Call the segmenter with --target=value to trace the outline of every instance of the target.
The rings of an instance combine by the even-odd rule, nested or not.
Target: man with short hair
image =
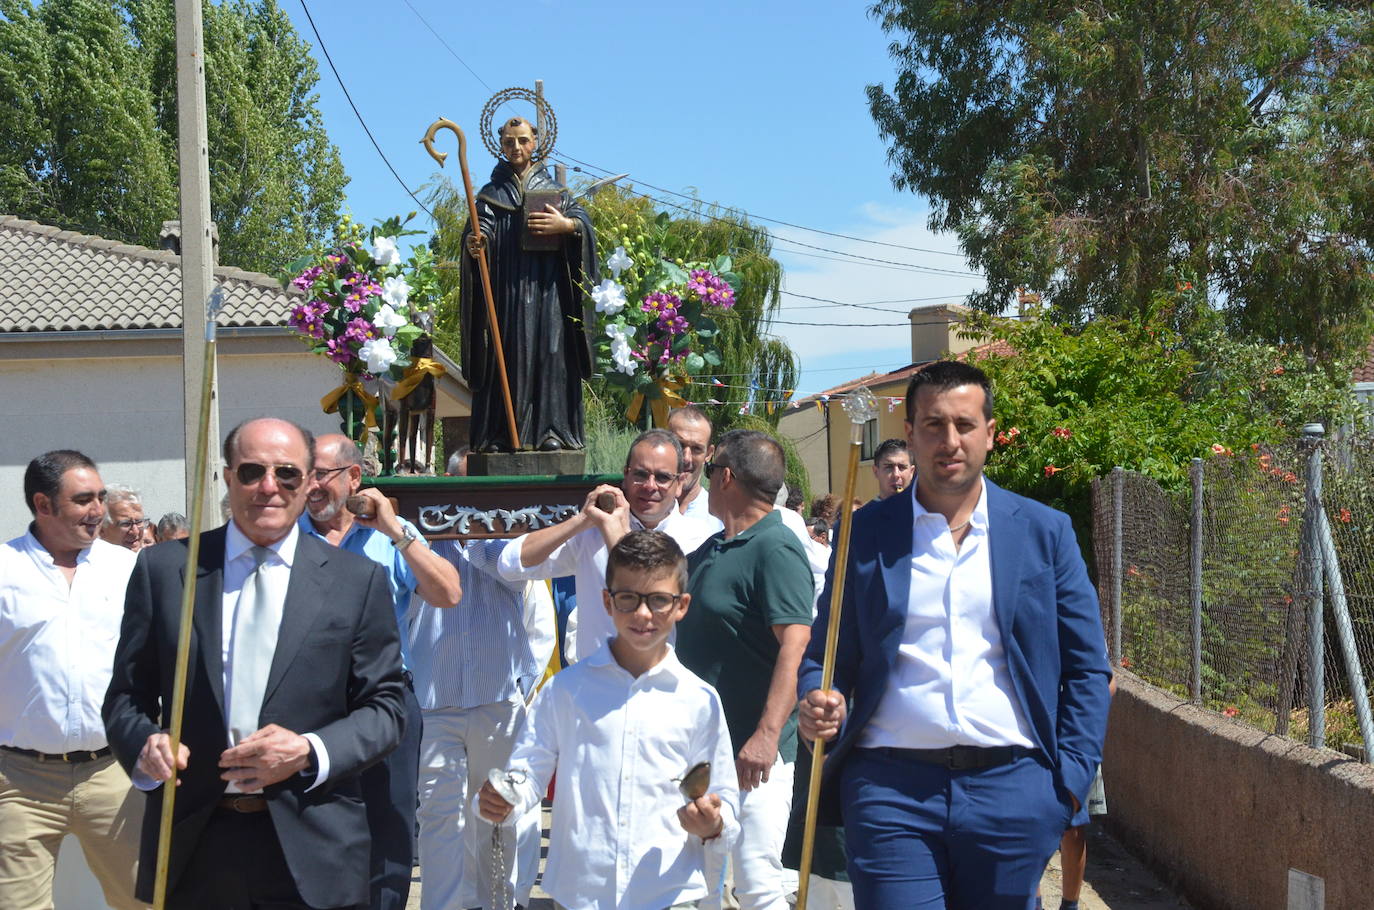
[[[499,575],[510,582],[575,575],[578,609],[574,610],[576,629],[567,636],[574,639],[564,651],[569,663],[594,653],[615,632],[610,616],[600,608],[608,550],[632,529],[658,529],[675,538],[691,539],[699,535],[698,520],[682,514],[677,507],[677,497],[686,467],[682,447],[675,435],[663,429],[652,429],[640,434],[629,447],[621,488],[602,484],[589,493],[580,512],[568,520],[515,538],[505,548],[499,560]],[[614,502],[609,512],[596,504],[601,495],[609,495]]]
[[[706,470],[711,512],[723,521],[723,529],[689,556],[691,609],[678,627],[678,653],[683,664],[719,691],[735,750],[740,799],[741,835],[731,851],[736,899],[744,910],[786,910],[786,890],[781,855],[792,797],[793,763],[796,757],[795,681],[798,663],[810,637],[814,587],[803,547],[772,505],[783,483],[785,465],[782,447],[764,432],[733,429],[722,437]],[[721,906],[722,894],[716,890],[702,905],[709,909]]]
[[[163,515],[157,523],[156,530],[157,542],[165,542],[171,540],[184,539],[188,538],[190,533],[189,522],[185,516],[176,512],[170,512]]]
[[[167,906],[181,910],[248,910],[252,908],[361,908],[368,903],[369,839],[358,776],[399,742],[404,709],[399,637],[387,575],[377,563],[300,532],[299,523],[313,469],[312,435],[294,423],[266,418],[247,421],[231,431],[224,443],[225,478],[232,517],[228,525],[200,535],[188,690],[180,749],[174,757],[168,737],[187,545],[175,541],[140,553],[128,586],[123,624],[103,713],[113,752],[149,797],[143,832],[137,894],[152,896],[164,784],[177,780]]]
[[[121,910],[143,907],[132,894],[143,801],[110,753],[100,709],[114,660],[113,644],[123,612],[123,592],[136,557],[127,549],[100,539],[106,492],[94,462],[78,451],[57,449],[31,460],[24,475],[24,499],[34,518],[25,534],[0,546],[0,845],[0,905],[9,910],[39,910],[53,906],[52,884],[58,850],[65,835],[76,835],[109,905]]]
[[[908,440],[918,469],[913,491],[874,503],[855,514],[834,669],[834,690],[820,690],[825,638],[812,639],[798,679],[803,737],[839,740],[826,752],[819,810],[822,822],[843,819],[856,907],[950,906],[1025,910],[1064,829],[1087,821],[1083,808],[1100,756],[1107,722],[1109,676],[1098,604],[1068,516],[997,487],[982,474],[995,431],[992,391],[985,373],[966,363],[942,360],[913,375],[906,394]],[[825,627],[834,577],[828,576],[817,622]]]
[[[314,469],[300,523],[301,532],[331,545],[367,557],[383,568],[389,583],[405,672],[405,721],[400,744],[382,762],[362,772],[361,783],[371,837],[371,910],[405,910],[412,872],[419,756],[422,731],[422,716],[411,678],[406,618],[414,594],[437,608],[451,608],[460,602],[462,589],[457,569],[445,559],[432,551],[413,524],[397,516],[388,498],[374,488],[362,489],[362,456],[357,444],[343,434],[328,434],[314,439]],[[350,496],[364,497],[369,511],[356,515],[346,506]]]
[[[100,535],[106,541],[136,552],[143,547],[144,531],[149,522],[145,517],[140,495],[136,490],[124,484],[112,483],[106,486],[105,515]]]
[[[906,440],[894,437],[883,441],[874,452],[872,470],[878,486],[877,500],[883,500],[902,492],[911,485],[914,469]]]
[[[720,521],[710,514],[705,488],[701,483],[704,466],[713,456],[715,448],[711,442],[713,427],[705,412],[695,405],[689,405],[671,411],[666,426],[678,439],[683,449],[686,473],[678,500],[679,510],[684,514],[710,518],[719,531]]]

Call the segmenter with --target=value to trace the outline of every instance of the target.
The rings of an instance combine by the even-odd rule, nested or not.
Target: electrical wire
[[[495,93],[494,89],[474,70],[467,63],[462,57],[458,55],[442,36],[412,4],[409,0],[402,1],[449,53],[479,82],[490,92]]]
[[[311,14],[306,0],[299,0],[320,48],[344,95],[365,133],[395,179],[417,205],[422,210],[433,220],[435,216],[418,198],[410,189],[386,156],[353,100],[325,45]]]

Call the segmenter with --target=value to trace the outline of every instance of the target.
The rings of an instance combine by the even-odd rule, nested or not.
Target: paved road
[[[1094,826],[1090,833],[1087,878],[1080,900],[1081,910],[1189,910],[1189,905],[1172,894],[1158,879],[1099,826]],[[1058,910],[1062,876],[1057,853],[1049,865],[1042,880],[1042,892],[1047,910]],[[407,910],[421,910],[422,871],[417,867]],[[553,903],[537,886],[529,910],[553,910]]]

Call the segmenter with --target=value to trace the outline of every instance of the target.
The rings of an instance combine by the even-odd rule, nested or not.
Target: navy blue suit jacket
[[[1017,701],[1031,727],[1030,736],[1054,766],[1057,785],[1077,798],[1080,807],[1073,824],[1086,822],[1086,797],[1101,757],[1109,704],[1109,678],[1099,606],[1067,515],[1005,490],[986,480],[993,604]],[[911,493],[868,504],[854,515],[833,688],[849,698],[849,713],[837,739],[826,748],[820,810],[823,820],[839,821],[838,780],[841,767],[876,709],[888,683],[904,631],[909,593],[914,513]],[[819,687],[834,573],[833,556],[811,641],[799,670],[799,696]]]

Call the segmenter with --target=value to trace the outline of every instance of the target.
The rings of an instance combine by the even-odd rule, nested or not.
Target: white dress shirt
[[[232,652],[235,620],[243,584],[256,565],[251,550],[254,545],[231,520],[227,525],[222,598],[222,634],[223,688],[225,696],[225,718],[231,713],[228,701],[231,697],[233,668]],[[284,604],[299,536],[299,526],[294,523],[286,536],[267,547],[271,555],[264,560],[262,569],[270,598],[278,599]],[[329,759],[323,742],[315,733],[302,733],[313,745],[319,771],[309,790],[328,779]],[[262,790],[242,791],[235,782],[229,782],[225,792],[260,792]]]
[[[508,582],[574,576],[577,605],[576,636],[565,658],[569,663],[580,660],[594,652],[614,634],[614,625],[603,605],[602,595],[605,585],[608,548],[600,528],[593,526],[585,529],[554,549],[546,560],[533,566],[522,566],[521,556],[525,537],[516,537],[506,546],[499,559],[498,572]],[[653,528],[668,534],[688,553],[685,542],[694,539],[699,530],[700,520],[687,517],[674,508]],[[644,529],[645,525],[632,512],[629,525],[632,530]]]
[[[708,891],[704,870],[706,850],[727,851],[738,833],[738,797],[733,750],[719,697],[713,688],[682,666],[671,649],[662,662],[637,678],[621,668],[605,642],[590,657],[552,677],[537,696],[510,758],[510,771],[521,781],[511,819],[539,804],[555,771],[557,776],[548,858],[542,886],[554,900],[571,910],[618,908],[625,910],[654,910],[704,898]],[[712,762],[710,790],[721,797],[722,835],[706,843],[684,831],[676,813],[686,803],[676,781],[701,760]]]
[[[111,677],[113,658],[120,630],[126,589],[136,556],[132,551],[99,539],[80,553],[71,585],[31,531],[0,546],[0,745],[54,754],[76,751],[96,751],[108,745],[100,712]]]
[[[957,550],[944,515],[928,512],[916,498],[913,484],[914,516],[907,615],[902,640],[888,684],[875,712],[860,737],[859,746],[931,749],[960,745],[987,747],[1014,745],[1032,747],[1030,727],[1015,698],[993,602],[985,483],[961,546]]]

